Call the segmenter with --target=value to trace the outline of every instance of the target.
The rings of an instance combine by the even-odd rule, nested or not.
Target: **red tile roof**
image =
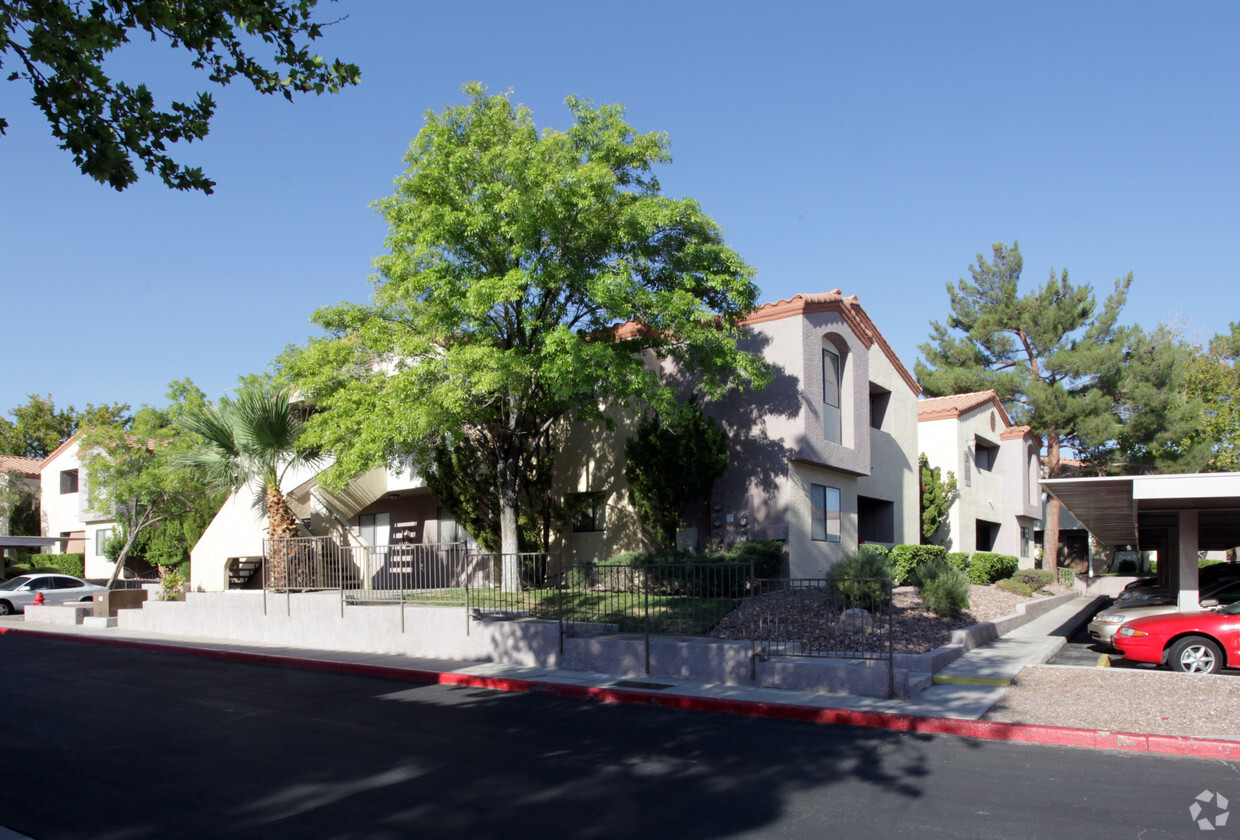
[[[1005,431],[1012,426],[1012,422],[993,389],[982,391],[925,399],[918,402],[918,421],[920,422],[958,417],[963,414],[989,404],[995,409],[1002,420]]]
[[[15,472],[26,478],[39,478],[41,461],[40,459],[29,458],[20,456],[0,455],[0,473]]]
[[[867,348],[877,344],[897,372],[916,395],[921,393],[921,387],[900,360],[861,306],[856,295],[845,297],[839,288],[827,293],[802,294],[762,305],[755,309],[742,323],[749,325],[820,312],[836,312],[841,316]]]

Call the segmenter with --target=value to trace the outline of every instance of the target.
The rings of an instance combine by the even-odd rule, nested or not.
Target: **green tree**
[[[27,403],[10,410],[14,422],[0,418],[0,453],[44,459],[62,443],[78,431],[91,426],[112,425],[126,427],[132,419],[126,414],[131,408],[126,404],[105,404],[98,406],[89,403],[81,412],[71,405],[66,409],[58,410],[50,394],[42,396],[29,394]]]
[[[193,102],[172,102],[169,109],[160,111],[148,86],[110,79],[104,70],[109,55],[135,37],[186,50],[192,67],[206,72],[209,81],[223,86],[239,76],[263,94],[279,94],[291,101],[295,93],[337,92],[341,86],[357,84],[359,68],[336,60],[330,64],[309,52],[308,43],[322,36],[322,25],[311,20],[317,0],[235,0],[189,3],[171,0],[0,0],[0,68],[10,63],[8,80],[30,83],[33,100],[50,124],[53,135],[85,174],[120,191],[136,181],[135,159],[172,189],[212,191],[214,183],[198,169],[177,164],[166,150],[169,143],[205,138],[216,106],[210,94],[201,92]],[[271,67],[253,56],[270,52]],[[0,134],[8,122],[0,117]]]
[[[939,529],[957,490],[957,482],[954,472],[948,471],[944,480],[940,468],[930,466],[927,456],[922,452],[919,456],[920,503],[921,521],[921,544],[930,544],[933,536]]]
[[[1161,325],[1150,333],[1138,327],[1128,328],[1124,338],[1123,362],[1114,399],[1114,440],[1095,447],[1083,447],[1081,453],[1084,470],[1098,474],[1114,474],[1194,472],[1207,468],[1211,457],[1211,443],[1199,433],[1203,420],[1203,403],[1199,396],[1189,392],[1189,381],[1197,352],[1171,327]]]
[[[1066,270],[1023,295],[1018,291],[1023,262],[1017,242],[1010,248],[996,242],[991,263],[978,253],[976,265],[970,265],[971,281],[959,280],[955,287],[947,285],[952,311],[946,323],[931,322],[931,341],[918,346],[925,360],[916,364],[916,374],[927,395],[936,396],[993,389],[1017,423],[1030,425],[1043,440],[1045,453],[1042,462],[1048,478],[1061,476],[1064,450],[1083,451],[1101,446],[1115,437],[1114,399],[1121,378],[1125,332],[1116,323],[1132,280],[1131,274],[1116,281],[1113,292],[1099,308],[1090,285],[1073,285]],[[1057,566],[1060,502],[1052,496],[1046,506],[1044,568]]]
[[[114,517],[118,525],[119,547],[108,587],[114,586],[140,537],[146,532],[191,509],[195,496],[201,493],[201,485],[177,463],[176,458],[183,453],[182,441],[159,411],[140,411],[130,429],[109,425],[94,426],[85,430],[80,442],[81,459],[88,476],[87,487],[90,509]]]
[[[337,458],[323,479],[341,485],[352,475],[409,453],[421,464],[445,441],[475,449],[481,462],[494,463],[505,588],[517,588],[519,487],[549,435],[567,418],[597,420],[604,405],[665,410],[676,400],[675,389],[660,380],[658,363],[675,363],[709,394],[766,376],[762,362],[736,348],[742,318],[753,308],[757,292],[749,266],[723,242],[721,231],[693,200],[664,197],[652,169],[671,160],[665,135],[634,133],[621,106],[595,106],[585,99],[567,99],[574,121],[566,131],[538,131],[529,110],[471,83],[467,104],[428,114],[406,157],[408,169],[396,182],[396,194],[377,203],[389,224],[388,253],[378,258],[373,305],[344,304],[317,312],[314,320],[330,333],[285,358],[285,368],[320,411],[310,421],[309,438]]]
[[[1202,468],[1217,471],[1240,471],[1240,361],[1240,323],[1232,323],[1230,333],[1217,336],[1211,341],[1207,351],[1197,353],[1190,359],[1185,380],[1186,398],[1198,400],[1201,404],[1201,423],[1185,444],[1203,445],[1209,449],[1209,464]]]
[[[298,522],[281,488],[283,478],[289,469],[316,466],[321,460],[317,451],[299,447],[305,424],[303,408],[293,404],[288,392],[243,391],[235,400],[203,405],[197,412],[188,412],[176,419],[176,427],[196,437],[198,442],[176,460],[203,479],[207,487],[219,492],[233,492],[249,485],[262,491],[263,505],[268,518],[268,536],[272,541],[299,537]],[[283,570],[273,567],[274,576],[279,579]]]
[[[625,474],[629,484],[630,497],[638,517],[651,532],[658,544],[675,549],[676,531],[683,523],[687,506],[709,497],[715,480],[726,470],[728,462],[726,434],[692,402],[676,406],[667,417],[648,415],[639,423],[635,434],[625,444]]]
[[[37,511],[38,502],[36,493],[30,488],[22,474],[15,471],[0,471],[0,535],[39,535],[37,528],[30,534],[30,509]],[[37,513],[35,522],[37,526]]]

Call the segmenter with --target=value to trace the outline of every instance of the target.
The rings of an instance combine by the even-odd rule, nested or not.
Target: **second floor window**
[[[66,494],[77,493],[79,490],[79,472],[76,468],[72,470],[65,470],[60,473],[60,494]]]

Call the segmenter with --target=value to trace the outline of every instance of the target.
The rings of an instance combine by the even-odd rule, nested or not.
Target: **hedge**
[[[985,552],[978,552],[973,554],[970,562],[969,575],[972,582],[981,585],[989,585],[1001,580],[1009,578],[1018,570],[1019,564],[1018,558],[1014,556]]]
[[[53,568],[62,573],[80,578],[84,577],[84,553],[66,553],[64,554],[42,554],[39,558],[43,565]]]
[[[944,546],[903,544],[892,547],[889,553],[891,561],[893,577],[897,585],[905,585],[911,580],[914,570],[920,566],[937,559],[947,562],[947,550]]]

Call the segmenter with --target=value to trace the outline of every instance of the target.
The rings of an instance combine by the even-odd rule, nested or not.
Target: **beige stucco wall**
[[[1032,438],[1001,440],[1007,425],[992,404],[988,403],[955,417],[926,421],[918,423],[918,445],[933,467],[956,474],[958,494],[951,504],[944,524],[932,540],[954,552],[972,552],[978,550],[976,524],[979,520],[997,525],[993,551],[1019,557],[1026,566],[1032,564],[1032,535],[1040,508],[1029,501],[1031,482],[1029,474]],[[998,448],[997,460],[990,471],[976,467],[976,443],[979,439]],[[1021,528],[1026,529],[1027,543],[1022,544]],[[995,421],[991,430],[992,413]]]
[[[79,447],[75,441],[43,464],[40,470],[41,531],[44,536],[58,537],[65,533],[83,533],[82,551],[84,555],[84,577],[98,579],[110,577],[116,565],[98,551],[98,532],[115,529],[116,524],[114,520],[89,508],[89,475],[82,463]],[[78,493],[60,493],[60,480],[62,471],[78,470]],[[52,550],[56,553],[66,553],[72,546],[60,543]]]

